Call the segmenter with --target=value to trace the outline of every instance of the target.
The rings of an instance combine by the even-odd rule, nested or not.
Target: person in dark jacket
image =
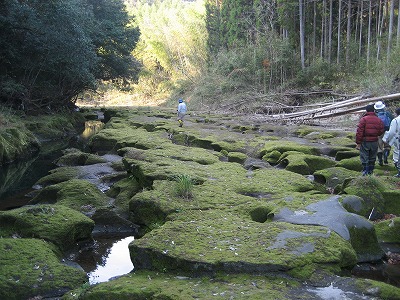
[[[382,135],[385,131],[384,129],[384,125],[381,119],[375,114],[373,105],[368,105],[366,108],[366,112],[359,122],[356,133],[356,148],[360,150],[360,157],[361,163],[363,168],[362,173],[363,176],[372,174],[374,169],[378,148],[378,137]]]

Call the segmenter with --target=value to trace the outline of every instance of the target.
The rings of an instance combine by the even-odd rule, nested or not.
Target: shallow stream
[[[29,194],[35,190],[32,188],[37,180],[47,175],[50,170],[56,167],[53,162],[62,155],[62,150],[73,147],[85,151],[89,138],[101,129],[102,123],[99,121],[87,121],[84,132],[78,136],[73,137],[68,140],[44,143],[40,153],[35,157],[28,160],[17,162],[6,166],[2,166],[0,170],[0,210],[7,210],[23,206],[30,200]],[[79,264],[88,275],[90,285],[107,281],[112,278],[131,272],[134,268],[130,259],[128,245],[134,240],[134,236],[95,236],[93,243],[69,259]],[[368,264],[358,265],[353,269],[352,275],[356,277],[369,278],[400,286],[400,265]],[[400,245],[392,245],[393,249],[389,249],[394,252],[399,252]],[[384,247],[386,253],[388,250]]]

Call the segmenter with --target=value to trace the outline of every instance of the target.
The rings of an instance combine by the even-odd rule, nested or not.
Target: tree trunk
[[[370,55],[371,36],[372,16],[372,1],[369,1],[369,5],[368,22],[368,29],[367,46],[367,66],[369,65]]]
[[[351,34],[351,12],[352,14],[351,5],[351,0],[348,0],[348,4],[347,19],[347,39],[346,56],[346,64],[348,64],[350,59],[350,52]]]
[[[362,40],[363,34],[363,12],[364,8],[363,4],[364,2],[365,1],[361,0],[361,6],[360,10],[361,12],[359,18],[360,16],[360,22],[359,39],[359,58],[361,58],[362,48],[362,44],[363,44]]]
[[[398,14],[397,19],[398,17],[397,22],[398,20],[397,25],[397,33],[396,46],[400,46],[400,0],[398,2]]]
[[[339,66],[340,62],[340,58],[341,44],[341,20],[342,4],[342,0],[339,0],[338,20],[338,24],[337,39],[337,63]]]
[[[392,39],[393,30],[394,16],[394,0],[393,0],[391,1],[390,2],[389,22],[388,35],[387,56],[387,62],[389,62],[390,58],[391,49]]]
[[[331,63],[331,59],[332,45],[332,37],[333,19],[333,0],[330,0],[329,17],[329,28],[328,45],[328,62]]]
[[[305,69],[305,58],[304,39],[304,35],[305,37],[304,30],[304,19],[303,4],[303,0],[299,0],[299,12],[300,30],[300,45],[301,59],[301,63],[302,69]]]

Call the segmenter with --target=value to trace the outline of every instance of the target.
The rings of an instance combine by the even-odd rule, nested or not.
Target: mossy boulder
[[[365,212],[364,217],[369,218],[373,220],[382,217],[385,212],[385,199],[383,195],[383,191],[385,190],[385,187],[381,180],[374,176],[360,176],[355,178],[350,179],[344,182],[343,186],[344,186],[343,190],[345,194],[351,195],[355,195],[360,197],[364,200],[365,208],[362,210]]]
[[[375,224],[375,227],[379,241],[386,243],[395,243],[399,244],[400,242],[400,217],[397,217],[392,219],[379,222]]]
[[[247,157],[247,155],[243,153],[239,152],[229,152],[228,155],[228,161],[231,162],[236,162],[242,164],[243,164]]]
[[[116,208],[116,212],[123,215],[127,215],[129,211],[129,202],[134,195],[141,191],[142,191],[136,179],[132,177],[124,178],[116,182],[112,186],[106,193],[107,196],[115,199],[113,204]]]
[[[378,243],[375,231],[373,225],[366,219],[358,215],[347,212],[342,206],[340,200],[340,196],[332,196],[321,201],[317,201],[306,205],[300,206],[296,209],[294,205],[284,206],[279,211],[275,213],[273,220],[278,221],[289,222],[295,224],[304,224],[325,226],[334,231],[347,241],[349,241],[357,254],[357,258],[359,262],[368,261],[376,261],[381,259],[384,253]]]
[[[154,149],[166,144],[171,144],[170,140],[166,138],[167,134],[161,131],[155,132],[149,132],[143,128],[133,128],[125,123],[120,123],[118,127],[115,125],[119,123],[113,122],[94,136],[90,139],[89,146],[92,152],[105,152],[116,151],[119,149],[126,147],[134,147],[140,149]]]
[[[22,299],[47,298],[60,297],[68,291],[75,288],[79,287],[87,281],[87,274],[82,270],[68,266],[62,264],[49,243],[38,239],[28,239],[0,238],[0,262],[1,266],[0,271],[0,298],[14,300]]]
[[[94,226],[94,222],[82,214],[70,208],[59,205],[36,205],[32,206],[26,206],[13,210],[0,212],[0,235],[4,237],[19,237],[44,239],[51,242],[59,247],[63,251],[74,247],[77,242],[91,238],[91,233]]]
[[[62,156],[55,161],[56,165],[61,166],[75,166],[90,165],[100,163],[105,163],[106,159],[94,154],[86,153],[74,148],[73,148],[68,149],[63,151],[63,156]]]
[[[48,186],[43,189],[29,202],[30,204],[47,203],[66,206],[86,214],[87,215],[91,215],[98,207],[107,207],[110,203],[110,199],[97,188],[96,186],[85,180],[77,179],[71,179],[71,180]]]
[[[136,269],[148,269],[161,271],[179,270],[197,272],[205,271],[210,272],[224,271],[230,273],[259,273],[297,270],[306,267],[308,274],[312,274],[313,270],[326,267],[338,273],[341,268],[352,267],[356,262],[356,255],[350,244],[336,234],[325,227],[294,225],[283,222],[273,222],[261,223],[246,220],[226,211],[208,210],[210,211],[195,211],[179,214],[175,220],[167,222],[161,227],[150,232],[140,239],[134,241],[129,245],[132,261]]]
[[[353,158],[349,158],[343,159],[337,162],[336,166],[338,167],[342,167],[351,170],[361,172],[362,170],[362,165],[359,157],[351,157]]]
[[[58,168],[51,170],[48,175],[45,176],[41,178],[35,183],[35,187],[38,188],[42,188],[51,185],[56,184],[73,179],[77,178],[80,174],[79,170],[77,168],[73,167],[58,167]]]
[[[336,161],[340,161],[344,159],[354,158],[355,157],[359,157],[360,153],[359,154],[359,150],[353,150],[349,149],[347,150],[337,151],[336,156],[335,154],[335,159]]]
[[[331,167],[329,168],[321,169],[316,171],[313,173],[315,182],[325,185],[329,188],[334,188],[341,185],[345,182],[346,179],[358,177],[359,173],[355,171],[349,170],[345,168],[341,167]]]
[[[319,154],[319,150],[318,148],[313,146],[303,145],[293,142],[279,140],[281,141],[269,141],[265,142],[264,146],[258,151],[257,157],[263,157],[269,153],[274,152],[272,151],[277,151],[282,154],[285,152],[292,151],[300,152],[306,154],[315,154],[313,155]]]
[[[286,170],[294,172],[299,174],[306,175],[311,174],[316,171],[327,168],[332,167],[336,164],[333,160],[324,157],[313,155],[308,155],[301,152],[292,151],[288,151],[281,155],[278,161],[278,164],[285,167]]]

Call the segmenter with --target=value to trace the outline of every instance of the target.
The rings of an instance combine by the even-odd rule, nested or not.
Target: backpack
[[[383,111],[379,111],[381,112],[377,112],[377,115],[382,121],[383,122],[385,131],[388,131],[390,127],[391,120],[387,112]]]

